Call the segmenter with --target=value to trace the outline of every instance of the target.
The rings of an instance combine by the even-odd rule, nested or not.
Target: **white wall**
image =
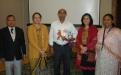
[[[27,23],[29,22],[29,15],[28,17],[29,14],[28,9],[29,11],[28,6],[28,0],[0,0],[0,28],[5,26],[6,25],[5,20],[7,15],[10,14],[14,14],[16,16],[17,20],[17,25],[21,27],[24,27],[26,24]],[[101,6],[100,19],[101,25],[102,23],[102,19],[103,15],[107,13],[111,13],[112,11],[112,0],[101,0]],[[76,5],[75,2],[74,5]]]
[[[45,23],[49,23],[49,24],[55,20],[57,19],[57,11],[61,8],[65,8],[67,10],[68,18],[73,24],[80,24],[81,22],[80,20],[83,14],[86,13],[90,13],[92,16],[94,20],[94,24],[99,24],[99,1],[101,0],[50,0],[52,1],[48,0],[29,0],[29,8],[30,18],[30,22],[32,22],[31,19],[32,14],[35,12],[40,12],[42,14],[43,18],[42,22]]]

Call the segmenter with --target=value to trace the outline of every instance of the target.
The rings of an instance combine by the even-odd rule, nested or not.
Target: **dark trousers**
[[[67,44],[63,46],[59,45],[55,43],[54,42],[54,47],[53,45],[54,51],[54,75],[60,75],[60,65],[62,61],[63,63],[63,75],[70,75],[70,68],[71,54],[72,52],[70,51],[72,51],[70,46],[68,45],[70,44]]]
[[[83,72],[83,75],[95,75],[95,71],[93,69],[92,71],[86,70],[81,71]]]

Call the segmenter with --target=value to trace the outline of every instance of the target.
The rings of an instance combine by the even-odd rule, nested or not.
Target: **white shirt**
[[[13,41],[15,41],[16,34],[15,29],[15,27],[8,27],[9,29],[9,31]],[[11,29],[13,29],[12,31],[11,33]]]
[[[61,23],[60,21],[56,21],[52,23],[51,26],[49,36],[49,43],[52,47],[53,46],[53,42],[54,42],[60,45],[64,45],[68,43],[68,41],[64,40],[63,41],[61,37],[59,37],[60,35],[61,33],[61,35],[67,37],[65,38],[69,38],[70,33],[72,36],[73,34],[73,38],[76,38],[77,34],[77,30],[75,29],[74,25],[67,21],[66,21],[63,23]]]

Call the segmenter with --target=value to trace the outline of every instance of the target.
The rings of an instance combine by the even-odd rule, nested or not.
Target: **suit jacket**
[[[1,38],[2,48],[1,46],[2,52],[2,57],[5,58],[6,61],[10,61],[14,60],[15,57],[17,61],[18,60],[22,59],[22,55],[25,54],[26,54],[26,48],[25,43],[24,34],[23,30],[17,27],[15,27],[16,36],[15,37],[15,41],[13,41],[9,31],[9,29],[10,28],[6,27],[2,29],[1,30]]]
[[[3,43],[2,45],[1,33],[1,28],[0,30],[0,58],[2,58],[2,47]]]

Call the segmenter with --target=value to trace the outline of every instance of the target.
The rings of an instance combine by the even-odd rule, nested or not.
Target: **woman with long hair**
[[[77,65],[80,70],[82,70],[83,74],[84,75],[94,75],[95,71],[95,48],[97,39],[96,36],[97,38],[97,33],[98,31],[96,27],[94,26],[93,25],[93,20],[90,14],[87,13],[83,15],[81,20],[82,24],[83,25],[79,28],[77,38],[77,47],[78,45],[77,59],[78,63],[77,64],[79,65]]]
[[[113,22],[113,16],[110,14],[106,14],[105,16],[104,14],[103,21],[104,28],[100,29],[98,33],[97,42],[97,46],[96,44],[97,49],[96,56],[97,61],[96,66],[96,75],[120,75],[119,72],[119,65],[121,61],[121,53],[120,55],[121,51],[121,30],[117,28],[116,28]]]

